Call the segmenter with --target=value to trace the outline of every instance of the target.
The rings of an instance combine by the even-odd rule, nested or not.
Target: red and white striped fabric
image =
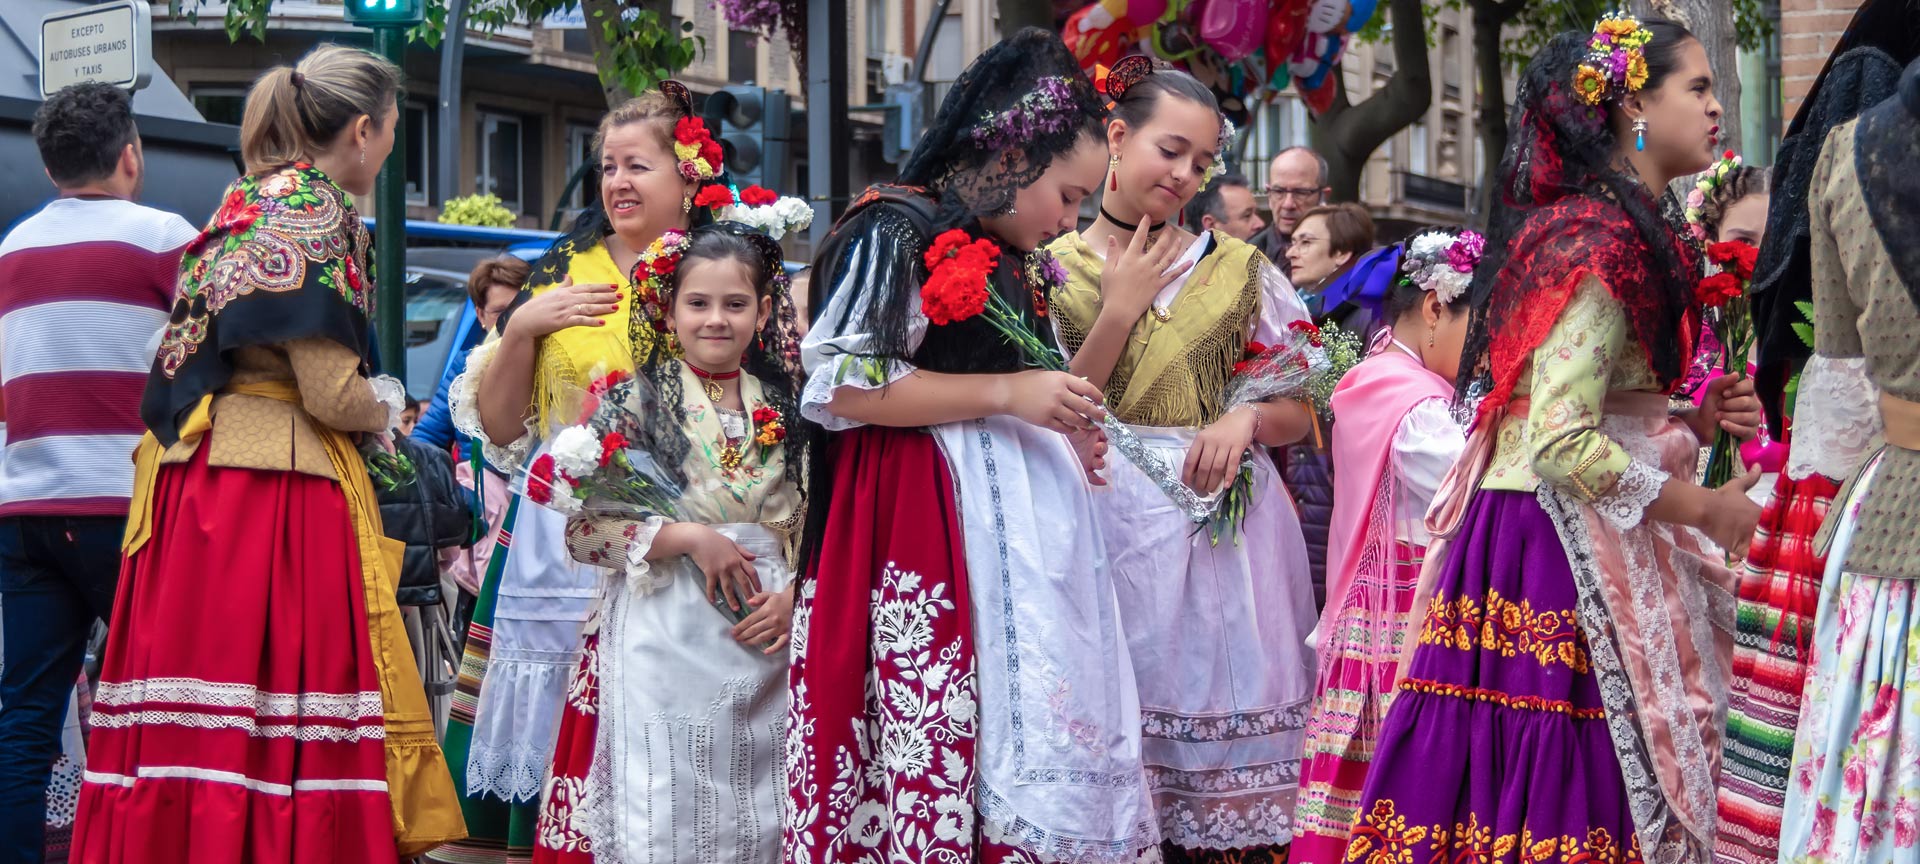
[[[145,428],[138,413],[141,397],[153,360],[153,338],[167,320],[182,250],[198,233],[180,216],[116,198],[60,198],[17,225],[0,243],[0,387],[4,387],[9,436],[0,465],[0,517],[23,515],[109,516],[126,514],[132,483],[131,454]]]

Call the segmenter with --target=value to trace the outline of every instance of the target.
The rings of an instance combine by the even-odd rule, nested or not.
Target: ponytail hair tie
[[[306,82],[306,77],[300,72],[296,70],[291,72],[290,79],[293,86],[297,88],[302,88]]]

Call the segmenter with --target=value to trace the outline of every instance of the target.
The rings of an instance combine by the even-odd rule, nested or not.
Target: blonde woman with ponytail
[[[373,291],[370,238],[349,196],[368,194],[391,147],[401,72],[385,60],[355,49],[323,44],[292,66],[271,69],[249,91],[241,138],[247,174],[231,184],[214,219],[184,253],[172,311],[146,384],[141,414],[150,432],[139,442],[122,580],[103,666],[72,857],[86,862],[396,862],[465,835],[394,596],[400,545],[385,538],[362,451],[390,433],[401,407],[398,381],[368,377]]]
[[[711,139],[693,116],[690,93],[671,80],[613,109],[604,117],[594,140],[600,163],[599,200],[534,266],[532,275],[489,339],[475,348],[449,393],[454,421],[461,434],[477,440],[487,461],[509,476],[535,452],[556,423],[571,422],[568,398],[608,371],[633,371],[634,360],[655,334],[644,318],[630,315],[635,298],[631,275],[643,252],[668,231],[687,231],[696,216],[705,221],[708,211],[693,204],[698,191],[721,169],[714,144],[710,160],[682,160],[675,147],[687,139],[696,153]],[[435,860],[461,862],[522,860],[530,854],[540,785],[552,756],[569,679],[577,662],[582,627],[592,608],[603,569],[574,561],[566,546],[566,517],[515,496],[491,567],[485,577],[462,663],[460,689],[446,740],[473,840],[439,850]]]

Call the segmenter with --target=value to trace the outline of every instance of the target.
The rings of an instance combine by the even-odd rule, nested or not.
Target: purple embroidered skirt
[[[1416,652],[1382,727],[1347,851],[1346,861],[1472,861],[1499,864],[1540,861],[1583,860],[1621,864],[1641,861],[1625,790],[1587,647],[1575,617],[1576,590],[1566,552],[1552,522],[1531,492],[1478,491],[1450,548],[1426,610],[1416,610]]]

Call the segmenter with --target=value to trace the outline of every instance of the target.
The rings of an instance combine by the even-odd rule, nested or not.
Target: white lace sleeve
[[[380,375],[369,379],[369,385],[373,392],[375,399],[388,409],[387,426],[388,431],[398,430],[404,412],[407,395],[404,384],[396,378],[388,375]]]
[[[495,445],[485,432],[479,413],[478,398],[479,387],[485,371],[498,353],[499,341],[494,338],[490,338],[470,350],[465,367],[449,387],[449,403],[453,424],[461,435],[479,441],[483,457],[499,471],[510,473],[524,462],[537,440],[530,420],[524,435],[505,445]]]
[[[879,389],[912,373],[916,368],[907,362],[873,356],[874,335],[860,331],[861,323],[867,319],[868,307],[879,292],[862,283],[851,260],[826,307],[802,342],[801,361],[808,377],[798,405],[802,416],[832,431],[844,431],[864,424],[837,416],[830,410],[836,388]],[[916,349],[924,339],[929,322],[916,303],[901,312],[908,315],[908,346]],[[854,241],[848,256],[862,255],[864,239]]]
[[[1260,314],[1254,323],[1250,337],[1254,340],[1270,345],[1285,341],[1286,326],[1295,321],[1311,319],[1311,315],[1292,284],[1278,268],[1269,263],[1261,267],[1262,297]]]
[[[1646,511],[1659,496],[1662,488],[1670,476],[1667,472],[1635,458],[1621,475],[1612,488],[1594,500],[1592,505],[1601,516],[1618,529],[1624,531],[1636,527],[1643,521]]]
[[[1881,431],[1877,389],[1867,377],[1864,358],[1840,359],[1815,353],[1806,366],[1798,384],[1787,471],[1790,479],[1800,480],[1817,473],[1838,481],[1850,476]]]

